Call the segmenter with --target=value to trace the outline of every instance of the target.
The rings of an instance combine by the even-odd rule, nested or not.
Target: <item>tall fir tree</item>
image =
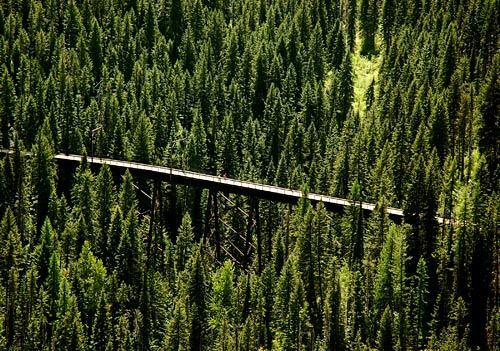
[[[207,335],[207,284],[202,254],[200,249],[199,249],[193,253],[190,263],[187,284],[189,303],[192,319],[190,329],[190,349],[200,351],[206,349]]]
[[[40,230],[48,212],[50,199],[54,196],[55,190],[55,185],[56,169],[53,158],[54,154],[53,145],[50,137],[45,134],[46,130],[42,129],[38,135],[34,147],[33,145],[32,154],[33,154],[31,164],[32,174],[33,190],[36,200],[37,227],[38,231]]]
[[[14,123],[16,111],[16,93],[13,81],[11,76],[8,71],[6,66],[4,64],[1,69],[2,71],[2,79],[0,99],[0,112],[1,134],[1,138],[2,146],[6,148],[10,147],[11,138],[12,134],[11,130],[14,126]]]

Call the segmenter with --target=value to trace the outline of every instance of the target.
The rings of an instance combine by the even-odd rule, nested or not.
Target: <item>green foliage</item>
[[[207,334],[207,284],[205,271],[200,250],[198,249],[192,256],[188,272],[187,289],[188,300],[192,318],[190,327],[189,340],[191,350],[203,350],[206,342]]]
[[[10,147],[10,142],[12,133],[11,130],[14,126],[16,106],[16,94],[13,81],[5,65],[3,65],[2,70],[2,81],[0,93],[0,112],[1,132],[1,136],[2,146],[6,148]]]
[[[102,261],[95,257],[90,249],[90,245],[88,241],[86,241],[83,246],[82,250],[73,272],[74,280],[73,285],[78,293],[77,298],[82,322],[89,330],[95,315],[101,311],[98,311],[99,303],[105,287],[107,273]]]
[[[116,196],[111,171],[109,167],[106,165],[102,167],[96,180],[96,194],[99,194],[96,198],[96,203],[98,230],[98,234],[95,245],[97,253],[101,259],[106,260],[109,256],[110,248],[108,243],[110,238],[110,229],[112,218],[113,204]]]
[[[102,66],[104,62],[103,51],[102,35],[102,31],[97,20],[93,17],[91,27],[91,33],[89,43],[89,55],[92,61],[92,63],[94,78],[96,81],[100,81],[102,73]]]
[[[337,351],[345,349],[345,343],[344,339],[345,335],[341,306],[341,300],[340,281],[334,267],[331,267],[332,272],[328,280],[325,303],[323,309],[323,317],[324,323],[323,328],[324,346],[326,350],[333,350]]]
[[[91,347],[96,350],[105,351],[112,349],[113,345],[113,332],[111,318],[111,314],[110,305],[107,303],[105,294],[102,292],[98,300],[97,310],[93,320],[92,326]]]
[[[386,50],[388,50],[390,44],[391,34],[395,22],[396,8],[396,4],[394,0],[384,0],[382,4],[381,22],[382,28],[382,32],[383,36],[386,46]]]
[[[134,210],[130,210],[125,218],[119,245],[117,249],[117,270],[119,274],[119,278],[125,283],[131,286],[138,287],[141,281],[143,265],[143,244],[140,237],[136,214]]]
[[[80,315],[76,299],[67,280],[63,279],[61,283],[61,295],[59,299],[58,314],[58,318],[54,328],[54,333],[51,341],[58,350],[63,350],[68,351],[73,350],[78,351],[87,349],[84,336],[82,323],[80,319]]]
[[[142,113],[137,123],[134,135],[134,160],[140,162],[144,163],[148,163],[154,159],[153,153],[153,149],[154,141],[152,138],[152,126],[150,120]]]
[[[185,351],[190,350],[190,326],[192,322],[189,318],[189,314],[185,300],[178,299],[173,308],[172,315],[169,319],[166,329],[164,344],[166,350]]]
[[[181,224],[179,228],[179,234],[177,238],[177,244],[175,248],[175,254],[174,260],[176,271],[181,272],[185,269],[191,255],[195,251],[194,242],[194,237],[192,223],[190,216],[187,212],[183,217]]]
[[[420,259],[417,266],[417,271],[412,283],[410,314],[410,322],[412,326],[411,330],[412,330],[411,336],[416,344],[422,347],[427,343],[429,312],[428,307],[429,300],[428,293],[428,275],[425,259]]]
[[[202,171],[205,169],[207,161],[207,152],[206,135],[204,125],[200,111],[197,108],[193,110],[193,120],[191,129],[190,133],[188,137],[186,149],[186,166],[190,169],[197,171]]]
[[[18,268],[23,260],[23,253],[18,228],[15,221],[14,215],[11,209],[8,207],[0,224],[0,233],[1,261],[2,273],[8,273],[11,267],[14,268]],[[8,279],[7,276],[2,276],[4,282]]]
[[[222,267],[212,275],[212,289],[210,307],[212,317],[209,323],[210,327],[213,331],[214,344],[217,349],[226,349],[229,341],[228,339],[233,332],[231,326],[234,325],[236,314],[235,304],[236,304],[233,278],[234,274],[234,266],[230,261],[226,261]]]
[[[377,10],[377,2],[369,0],[362,0],[360,7],[360,25],[363,37],[362,40],[362,46],[360,52],[364,55],[370,56],[375,53],[376,18]]]
[[[393,316],[391,310],[387,306],[382,315],[380,324],[380,328],[378,336],[378,350],[390,351],[394,350],[393,335],[393,331],[392,322]]]
[[[394,238],[396,234],[396,230],[395,226],[391,226],[386,236],[380,256],[376,281],[375,286],[376,288],[374,298],[375,307],[379,316],[380,316],[387,305],[391,304],[393,297],[393,288],[395,284],[393,282],[393,275],[394,271],[392,266],[394,258]]]
[[[288,0],[264,1],[176,0],[34,1],[2,1],[0,17],[0,145],[13,151],[0,161],[0,350],[313,350],[420,349],[441,350],[498,349],[498,316],[496,284],[498,202],[498,102],[499,98],[498,1],[346,0]],[[346,198],[357,205],[336,214],[328,204],[311,206],[302,200],[296,209],[270,200],[170,183],[166,177],[160,186],[136,173],[117,174],[105,165],[100,169],[84,160],[77,169],[52,158],[58,153],[98,156],[169,166],[226,177],[273,184]],[[392,206],[403,210],[404,218],[386,213]],[[363,201],[377,204],[371,214],[360,206]],[[441,227],[435,216],[446,218]]]
[[[75,222],[78,222],[78,233],[76,245],[77,252],[80,252],[85,240],[95,243],[99,233],[96,229],[97,225],[96,210],[96,200],[95,179],[87,165],[83,164],[77,172],[75,176],[75,183],[72,190],[72,200],[75,205],[73,214]]]
[[[32,177],[33,187],[33,191],[36,198],[37,228],[39,231],[44,221],[48,211],[49,199],[54,195],[55,189],[55,181],[56,171],[53,159],[53,147],[51,139],[42,131],[37,137],[37,139],[32,151],[33,155],[31,163],[33,172]]]
[[[127,169],[123,178],[119,195],[119,201],[120,209],[123,215],[127,216],[130,211],[135,210],[137,203],[134,185],[132,176]]]

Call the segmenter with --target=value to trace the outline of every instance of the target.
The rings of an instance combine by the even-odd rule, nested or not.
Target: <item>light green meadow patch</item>
[[[380,56],[373,56],[369,59],[369,57],[361,56],[358,49],[354,55],[353,53],[352,61],[353,65],[354,93],[353,107],[354,111],[359,112],[361,116],[364,116],[366,112],[366,93],[372,81],[375,80],[375,89],[378,84],[378,75],[380,63]]]

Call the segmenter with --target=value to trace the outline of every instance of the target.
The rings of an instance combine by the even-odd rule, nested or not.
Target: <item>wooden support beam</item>
[[[257,241],[257,246],[258,268],[259,275],[262,271],[263,264],[262,259],[262,239],[260,222],[259,203],[259,199],[254,199],[254,211],[256,224],[255,226],[255,230]]]

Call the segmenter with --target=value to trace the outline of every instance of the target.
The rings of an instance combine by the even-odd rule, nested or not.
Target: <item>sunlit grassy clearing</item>
[[[355,112],[359,112],[361,116],[364,116],[366,112],[366,93],[373,79],[375,79],[375,91],[377,91],[378,79],[378,75],[381,59],[380,54],[374,55],[370,58],[360,55],[361,40],[358,35],[356,42],[356,49],[352,57],[354,92],[353,108]]]

